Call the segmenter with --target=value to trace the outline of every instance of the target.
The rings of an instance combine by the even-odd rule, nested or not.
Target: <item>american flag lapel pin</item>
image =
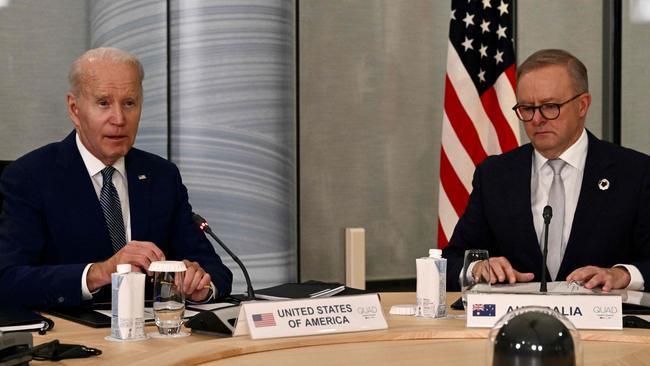
[[[141,180],[146,180],[147,178],[147,176],[143,174],[139,175],[138,174],[138,179]]]

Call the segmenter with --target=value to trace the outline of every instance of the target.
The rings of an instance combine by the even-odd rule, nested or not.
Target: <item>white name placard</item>
[[[579,329],[622,329],[622,303],[620,294],[531,294],[497,293],[491,292],[489,293],[471,293],[467,295],[467,327],[491,327],[505,314],[518,308],[526,306],[537,306],[548,307],[565,316]]]
[[[363,295],[342,296],[312,299],[304,299],[281,301],[260,301],[243,303],[234,336],[247,334],[242,328],[245,323],[252,338],[257,339],[297,336],[386,329],[387,326],[377,294],[367,294]]]

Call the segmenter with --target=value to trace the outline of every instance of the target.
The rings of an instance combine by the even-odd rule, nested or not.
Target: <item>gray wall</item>
[[[603,49],[602,45],[603,5],[602,0],[541,1],[533,0],[518,0],[517,20],[518,34],[516,46],[517,50],[518,64],[537,50],[545,48],[557,48],[566,49],[582,60],[588,70],[590,92],[592,96],[592,103],[587,118],[586,127],[599,138],[602,132],[602,109]],[[528,141],[522,127],[522,143]]]
[[[296,222],[296,181],[293,60],[294,20],[293,2],[286,0],[202,0],[198,1],[174,1],[171,8],[172,160],[179,165],[195,210],[208,219],[216,233],[245,262],[255,287],[260,288],[296,280],[297,275]],[[234,276],[233,292],[244,292],[245,284],[242,272],[227,255],[222,255],[225,264],[232,269]]]
[[[648,107],[648,88],[650,84],[650,74],[648,70],[648,61],[650,57],[650,49],[647,45],[650,38],[650,19],[641,19],[634,21],[630,20],[632,12],[641,13],[637,7],[645,7],[645,14],[649,14],[650,2],[646,0],[624,0],[623,4],[622,51],[622,72],[621,141],[624,145],[650,154],[650,135],[649,131],[650,111]]]
[[[370,0],[358,1],[336,0],[305,0],[300,2],[300,142],[301,278],[344,281],[344,227],[366,227],[367,280],[415,278],[414,258],[427,254],[427,249],[435,245],[437,208],[440,140],[450,1],[420,0]],[[566,48],[584,60],[590,72],[590,87],[594,100],[588,119],[588,128],[600,137],[601,129],[602,61],[602,0],[551,1],[519,0],[518,5],[518,53],[520,60],[539,48]]]
[[[54,2],[44,2],[40,0],[12,0],[7,7],[0,7],[0,159],[13,160],[37,147],[56,140],[60,140],[73,129],[65,108],[67,87],[67,74],[70,63],[87,48],[88,41],[86,1],[62,0]]]
[[[414,258],[423,255],[434,244],[439,149],[449,10],[436,1],[300,1],[300,140],[301,278],[344,281],[344,227],[366,227],[367,275],[369,279],[413,277]]]

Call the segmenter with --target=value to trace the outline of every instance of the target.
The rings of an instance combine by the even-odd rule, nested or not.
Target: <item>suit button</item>
[[[58,303],[63,303],[65,300],[65,298],[63,297],[59,297],[57,300]]]

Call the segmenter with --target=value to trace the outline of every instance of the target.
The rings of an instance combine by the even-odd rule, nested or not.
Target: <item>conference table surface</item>
[[[59,361],[58,365],[303,365],[317,366],[322,365],[483,365],[486,361],[488,329],[476,328],[466,328],[463,311],[450,311],[447,319],[430,319],[389,314],[390,306],[397,304],[414,304],[415,293],[381,293],[381,303],[388,325],[386,330],[258,340],[253,340],[248,336],[220,338],[195,333],[188,337],[169,339],[151,338],[147,340],[134,342],[117,342],[104,340],[111,330],[106,328],[92,328],[52,316],[56,326],[45,335],[34,334],[34,343],[39,344],[55,339],[63,343],[81,344],[101,349],[103,354],[97,357]],[[584,365],[650,365],[650,330],[628,328],[621,330],[580,330]],[[447,298],[450,303],[460,294],[450,293]],[[155,326],[149,325],[144,329],[147,333],[155,331]],[[47,364],[43,362],[33,361],[34,364]]]

